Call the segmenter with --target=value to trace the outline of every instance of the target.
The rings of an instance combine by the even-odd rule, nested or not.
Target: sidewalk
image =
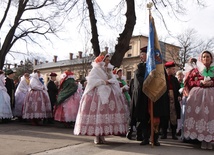
[[[200,144],[196,144],[184,143],[180,140],[171,140],[173,139],[160,140],[162,146],[152,148],[150,145],[140,146],[140,142],[132,140],[129,140],[124,137],[114,136],[110,136],[106,137],[107,144],[99,145],[95,145],[93,142],[93,137],[87,136],[77,136],[73,135],[73,128],[65,128],[62,124],[58,124],[42,126],[32,126],[26,123],[12,122],[7,124],[0,124],[0,155],[25,155],[29,154],[36,155],[136,155],[140,154],[147,155],[192,155],[209,155],[214,154],[214,150],[204,150],[200,149]]]

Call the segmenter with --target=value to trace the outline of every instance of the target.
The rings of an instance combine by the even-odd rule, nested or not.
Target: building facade
[[[60,80],[60,76],[65,70],[69,69],[73,72],[74,72],[76,79],[83,79],[87,75],[91,68],[91,63],[95,58],[92,54],[88,56],[83,57],[82,54],[84,54],[80,51],[79,50],[77,58],[73,58],[73,53],[70,53],[69,56],[70,59],[68,60],[57,61],[57,56],[54,56],[53,62],[39,63],[35,59],[34,65],[34,69],[39,69],[46,83],[48,81],[49,77],[48,75],[52,72],[58,73],[57,80]],[[140,61],[139,56],[140,52],[140,48],[147,46],[148,38],[148,37],[140,35],[136,36],[133,36],[130,41],[130,50],[126,52],[126,53],[122,62],[121,67],[123,71],[124,76],[126,76],[127,82],[134,76],[134,72],[137,68],[137,66]],[[178,64],[180,47],[170,44],[162,42],[160,42],[161,49],[164,62],[169,61],[173,61]],[[107,47],[106,50],[108,49]]]

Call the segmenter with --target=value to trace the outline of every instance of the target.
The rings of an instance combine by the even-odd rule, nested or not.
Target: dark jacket
[[[180,116],[181,110],[180,104],[178,100],[179,95],[181,98],[181,94],[179,93],[180,85],[180,84],[176,77],[172,75],[170,75],[171,82],[173,87],[173,91],[175,103],[175,107],[177,116],[177,119],[180,119]]]
[[[154,107],[154,116],[163,117],[169,117],[170,111],[169,113],[170,109],[169,102],[169,98],[168,94],[169,94],[167,82],[167,80],[166,81],[167,89],[165,93],[153,104],[156,105],[152,107]],[[165,79],[167,79],[167,75],[166,70],[165,73]]]
[[[11,108],[14,108],[15,104],[15,87],[14,80],[7,77],[5,81],[5,86],[7,89],[7,93],[9,94],[10,98]]]
[[[55,81],[50,80],[47,85],[49,97],[51,102],[51,105],[54,106],[56,102],[57,99],[58,89],[55,83],[53,82]]]
[[[146,67],[146,63],[142,63],[138,64],[138,67],[135,72],[134,77],[134,87],[132,95],[132,101],[135,106],[135,110],[134,114],[136,119],[139,121],[141,121],[144,117],[145,119],[146,112],[144,111],[149,109],[147,107],[146,109],[148,102],[148,97],[144,94],[142,90],[144,79],[145,71]]]
[[[134,86],[132,94],[132,101],[135,105],[136,106],[135,111],[134,113],[137,120],[140,121],[144,119],[145,117],[147,120],[148,114],[148,101],[149,101],[147,96],[143,93],[142,89],[143,85],[146,67],[146,63],[141,63],[138,65],[138,69],[135,71],[134,80]],[[153,109],[153,113],[154,117],[169,116],[169,100],[168,91],[166,91],[162,97],[154,103]],[[166,76],[166,73],[165,74]]]

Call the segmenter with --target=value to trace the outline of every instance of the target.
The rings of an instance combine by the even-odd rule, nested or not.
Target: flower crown
[[[106,53],[108,52],[104,51],[100,53],[99,56],[96,57],[95,60],[96,63],[102,62],[108,54]]]

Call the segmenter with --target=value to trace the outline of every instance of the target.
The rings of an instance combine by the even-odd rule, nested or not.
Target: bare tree
[[[166,53],[168,53],[171,58],[171,61],[172,59],[174,63],[175,62],[177,66],[180,66],[178,67],[183,68],[181,64],[180,63],[180,56],[178,54],[174,54],[178,52],[178,50],[175,46],[174,48],[171,48],[167,49]]]
[[[135,5],[134,0],[126,0],[127,11],[125,15],[127,20],[126,21],[125,27],[122,33],[120,34],[118,40],[117,38],[118,43],[115,47],[115,52],[113,56],[112,55],[111,63],[115,66],[120,66],[122,62],[122,60],[125,54],[129,49],[129,43],[132,36],[132,35],[136,21],[135,9]],[[93,4],[92,0],[86,0],[88,7],[90,20],[92,33],[92,37],[91,41],[95,56],[98,56],[100,52],[99,42],[98,37],[98,33],[96,24],[97,22],[95,15]]]
[[[123,58],[125,54],[129,49],[129,43],[132,36],[132,35],[136,21],[135,8],[135,1],[138,1],[136,0],[123,0],[119,3],[123,5],[123,9],[125,4],[127,9],[125,14],[126,20],[124,26],[124,28],[122,32],[117,39],[118,42],[115,46],[115,51],[112,57],[111,62],[114,66],[120,66],[122,62]],[[160,15],[166,28],[167,28],[164,18],[161,11],[159,11],[161,7],[162,8],[167,8],[170,13],[169,15],[173,14],[177,19],[178,18],[177,14],[185,14],[186,9],[185,6],[185,1],[180,1],[166,0],[168,1],[162,0],[152,0],[153,3],[157,11]],[[95,1],[90,0],[86,0],[88,7],[89,15],[90,19],[91,27],[92,38],[91,41],[95,56],[97,56],[100,52],[99,42],[98,37],[97,24],[96,26],[97,21],[94,10],[94,5]],[[203,0],[197,0],[196,3],[201,6],[204,6]],[[146,9],[145,5],[144,8]]]
[[[96,0],[42,0],[18,0],[20,1],[4,0],[4,6],[5,10],[0,23],[0,29],[4,25],[8,15],[11,11],[16,13],[14,21],[10,21],[10,28],[7,33],[2,44],[2,47],[0,51],[0,68],[2,68],[4,63],[5,57],[8,52],[17,41],[21,40],[25,42],[27,47],[29,42],[34,43],[40,45],[36,40],[36,36],[40,35],[44,37],[45,39],[50,41],[49,34],[56,34],[60,30],[59,29],[65,19],[69,18],[72,16],[80,17],[81,21],[88,22],[87,17],[89,17],[91,28],[91,41],[94,55],[97,56],[100,52],[100,47],[98,29],[97,22],[100,22],[100,17],[105,20],[104,15],[99,13],[98,11],[102,12],[97,3]],[[134,28],[136,22],[135,3],[139,0],[122,0],[119,2],[117,11],[123,12],[125,9],[125,14],[121,13],[123,16],[118,17],[121,19],[123,25],[115,26],[121,28],[117,32],[119,33],[119,37],[115,36],[117,38],[117,42],[115,46],[115,50],[111,60],[112,64],[119,67],[121,65],[123,58],[125,54],[129,49],[129,44]],[[178,14],[183,14],[185,11],[185,2],[187,1],[182,0],[178,1],[168,0],[152,0],[153,3],[161,16],[165,24],[164,17],[160,10],[164,8],[168,9],[168,12],[175,16]],[[197,0],[196,3],[202,5],[203,0]],[[72,11],[75,6],[77,6],[76,12],[74,14]],[[143,8],[146,9],[145,4],[144,4]],[[45,9],[46,13],[43,13]],[[88,10],[88,13],[85,11]],[[87,27],[89,27],[87,23]]]
[[[23,61],[21,61],[19,66],[18,64],[16,67],[16,73],[14,79],[19,79],[17,78],[23,75],[25,74],[23,73],[30,73],[28,74],[32,73],[33,69],[33,64],[29,59],[25,59],[23,63]]]
[[[202,45],[200,47],[199,45],[199,49],[198,47],[194,53],[193,52],[193,57],[197,57],[202,51],[206,50],[210,51],[214,51],[214,37],[210,37],[212,38],[207,38],[207,39],[202,41]]]
[[[116,46],[115,47],[115,53],[112,57],[111,63],[115,66],[118,67],[121,65],[123,58],[125,54],[129,49],[129,47],[130,39],[131,39],[135,24],[136,24],[135,6],[134,0],[126,0],[127,11],[125,15],[127,20],[126,21],[123,32],[120,34],[119,35],[118,42]]]
[[[208,50],[212,51],[214,48],[214,42],[213,38],[212,38],[205,40],[200,39],[200,38],[198,35],[196,30],[192,29],[187,29],[181,34],[180,34],[176,37],[179,43],[179,45],[181,48],[179,55],[179,58],[175,58],[175,54],[171,50],[169,53],[171,52],[171,56],[173,60],[179,60],[180,62],[180,63],[179,67],[182,69],[184,68],[185,64],[189,59],[189,58],[198,56],[198,54],[202,52],[204,50]]]
[[[5,8],[5,10],[1,20],[0,21],[0,30],[3,26],[7,27],[7,31],[3,41],[1,37],[2,45],[0,52],[0,69],[3,69],[6,54],[8,53],[15,43],[19,41],[23,41],[28,48],[30,42],[41,46],[41,44],[37,41],[37,37],[40,36],[44,37],[47,40],[51,42],[49,35],[53,34],[57,37],[57,33],[60,29],[63,19],[60,19],[60,13],[57,6],[61,6],[60,0],[59,1],[51,0],[18,0],[20,1],[4,0],[1,5],[4,5],[0,8]],[[10,24],[8,29],[8,22],[6,24],[7,19]],[[14,16],[14,19],[10,18]]]
[[[202,45],[203,42],[202,41],[198,39],[197,32],[193,29],[188,29],[183,32],[183,33],[178,35],[177,38],[178,41],[180,45],[181,49],[179,55],[181,66],[180,66],[182,70],[184,68],[185,64],[189,58],[193,56],[193,54],[196,50],[198,48]]]

